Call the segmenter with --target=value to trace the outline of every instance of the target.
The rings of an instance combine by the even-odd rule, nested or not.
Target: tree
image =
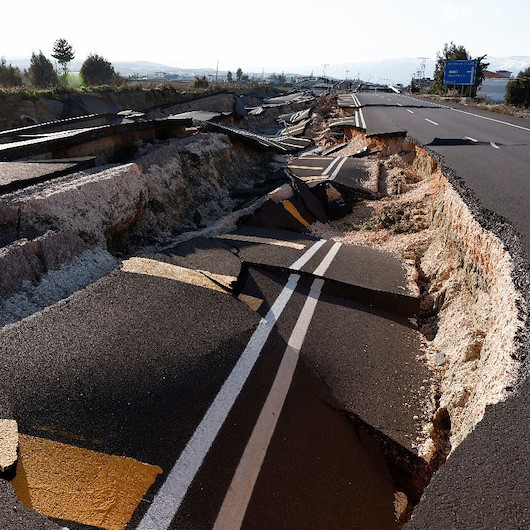
[[[17,67],[13,67],[10,63],[8,66],[4,57],[0,58],[0,59],[0,86],[9,87],[20,86],[23,84],[22,77],[20,71]]]
[[[241,82],[242,76],[243,76],[243,72],[241,68],[239,67],[236,72],[236,78],[237,82]]]
[[[28,71],[30,82],[36,87],[45,88],[59,85],[57,74],[51,61],[43,55],[42,51],[39,51],[39,54],[32,53],[29,70]]]
[[[233,81],[233,75],[231,71],[229,70],[227,73],[227,81],[228,83],[232,83]]]
[[[67,41],[66,39],[61,38],[55,41],[52,52],[52,57],[56,59],[59,63],[61,67],[62,71],[62,76],[65,80],[68,73],[68,65],[75,57],[73,48]]]
[[[101,56],[97,54],[90,54],[83,63],[80,70],[80,75],[86,85],[92,85],[90,86],[110,84],[114,83],[117,79],[117,75],[111,63]]]
[[[434,82],[430,91],[439,94],[446,94],[451,88],[443,84],[445,61],[464,60],[470,60],[471,56],[463,45],[458,46],[452,42],[449,44],[445,43],[443,53],[437,52],[437,60],[434,75]],[[486,55],[476,58],[477,62],[476,76],[474,85],[464,86],[463,94],[469,97],[475,97],[477,89],[481,85],[484,78],[484,71],[488,68],[489,64],[484,62]],[[458,85],[452,87],[455,88],[461,87]]]
[[[517,76],[509,81],[506,90],[506,103],[517,106],[530,107],[530,66],[524,70],[519,72]]]

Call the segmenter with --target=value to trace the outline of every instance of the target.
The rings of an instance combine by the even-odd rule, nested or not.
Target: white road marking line
[[[276,145],[284,150],[287,150],[282,146],[286,146],[296,148],[302,148],[303,146],[304,145],[296,144],[288,143],[288,142],[281,140],[280,139]]]
[[[138,525],[137,530],[165,530],[169,527],[201,465],[253,368],[274,326],[294,292],[301,276],[291,273],[285,286],[264,319],[262,318],[242,354],[178,459],[169,473],[149,508]],[[306,263],[327,240],[319,240],[298,259],[290,268],[297,269]]]
[[[498,149],[500,149],[500,146],[496,145],[494,142],[490,142],[490,145],[495,148]]]
[[[340,242],[336,242],[329,251],[324,259],[319,266],[315,269],[314,274],[318,276],[323,276],[331,264],[331,263],[335,257],[339,250],[342,245]]]
[[[340,157],[337,157],[333,159],[333,160],[328,166],[322,173],[322,175],[327,175],[331,170],[336,163],[340,160]]]
[[[323,279],[316,279],[313,283],[308,296],[288,341],[287,347],[268,395],[225,497],[213,528],[215,530],[240,530],[255,485],[291,385],[301,349],[314,314],[324,281]],[[314,273],[322,276],[328,268],[342,243],[335,243],[319,266]]]
[[[340,163],[338,164],[333,173],[330,177],[330,180],[334,180],[338,175],[342,167],[348,159],[347,157],[343,157]]]
[[[407,109],[406,108],[407,112],[414,114],[414,111],[410,110],[411,109]]]
[[[215,530],[236,530],[240,528],[254,488],[278,420],[286,399],[298,361],[300,351],[316,308],[322,286],[324,280],[318,279],[313,282],[310,292],[291,335],[282,360],[268,396],[249,440],[226,495],[213,528]]]
[[[526,131],[530,131],[530,128],[514,124],[485,116],[483,116],[469,112],[454,108],[455,107],[446,107],[458,112],[472,116],[489,121],[495,122]]]
[[[469,140],[475,143],[478,143],[478,140],[475,139],[467,136],[465,137],[464,138]]]
[[[360,127],[359,116],[359,114],[357,110],[355,113],[355,125],[358,129]]]
[[[403,105],[399,103],[397,103],[397,106],[402,107]]]
[[[431,122],[430,123],[435,125],[438,126],[438,123],[435,122],[429,119],[425,118],[425,121]]]
[[[300,270],[316,253],[316,252],[328,241],[324,239],[320,239],[320,240],[310,247],[301,257],[290,266],[290,269],[295,270]]]
[[[361,108],[359,108],[359,114],[361,122],[361,125],[364,130],[366,130],[366,124],[363,112]]]

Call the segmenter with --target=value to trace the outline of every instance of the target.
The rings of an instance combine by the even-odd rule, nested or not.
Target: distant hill
[[[400,83],[407,85],[421,67],[422,60],[414,58],[398,58],[375,61],[335,64],[327,66],[325,72],[326,76],[341,79],[347,76],[351,79],[359,77],[366,81],[389,83]],[[216,73],[214,68],[188,68],[174,67],[159,63],[146,61],[140,61],[130,62],[121,61],[113,63],[115,70],[122,75],[127,77],[134,75],[152,77],[156,74],[162,73],[184,77],[192,78],[196,75],[212,76]],[[512,56],[508,57],[490,57],[486,59],[490,64],[489,69],[493,71],[500,70],[510,70],[515,76],[520,71],[530,66],[530,56]],[[321,76],[323,72],[321,64],[312,66],[291,66],[285,69],[286,73],[306,75],[313,73]],[[30,61],[29,57],[12,59],[6,58],[7,62],[17,66],[21,69],[28,69]],[[433,77],[436,60],[434,58],[425,61],[425,77]],[[79,71],[82,61],[72,61],[70,71]],[[219,77],[225,77],[226,71],[218,71]],[[256,76],[261,77],[262,73],[258,72]],[[247,72],[252,76],[254,72]]]

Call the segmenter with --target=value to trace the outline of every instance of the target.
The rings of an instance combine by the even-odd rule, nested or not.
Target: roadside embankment
[[[365,200],[355,204],[352,215],[328,225],[317,225],[315,231],[322,236],[332,237],[337,240],[376,247],[399,255],[409,268],[411,285],[422,296],[422,313],[419,320],[419,329],[424,337],[424,360],[434,372],[436,383],[432,385],[432,421],[424,426],[425,437],[417,439],[419,452],[425,459],[441,461],[464,440],[482,418],[487,406],[504,400],[517,379],[520,362],[515,359],[517,336],[521,331],[525,314],[523,301],[516,287],[514,262],[502,241],[479,223],[464,200],[442,170],[442,165],[426,151],[405,140],[379,138],[367,140],[371,148],[380,150],[384,167],[387,193],[381,200]]]
[[[3,195],[0,201],[0,225],[3,229],[3,247],[0,253],[0,303],[2,308],[0,324],[10,323],[64,298],[110,271],[118,262],[115,257],[128,252],[137,245],[163,244],[183,232],[197,230],[214,222],[234,209],[237,203],[229,194],[232,187],[251,187],[257,178],[275,169],[273,157],[234,146],[225,135],[207,133],[142,147],[134,162],[121,165],[102,166]]]

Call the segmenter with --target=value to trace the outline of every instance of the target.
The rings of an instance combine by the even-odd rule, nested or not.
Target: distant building
[[[489,100],[496,103],[504,102],[507,85],[512,75],[512,72],[505,70],[501,70],[494,72],[485,70],[484,73],[484,79],[482,83],[478,88],[477,93],[477,97]]]
[[[503,76],[501,77],[509,78],[512,76],[512,72],[511,71],[503,70],[498,70],[497,69],[496,74]]]

